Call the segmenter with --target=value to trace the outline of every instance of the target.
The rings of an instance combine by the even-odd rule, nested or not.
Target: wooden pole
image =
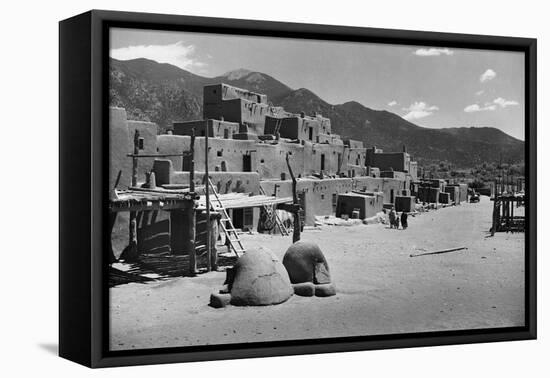
[[[209,198],[210,186],[209,175],[208,160],[209,150],[208,146],[209,130],[208,123],[205,127],[205,173],[204,171],[205,179],[205,184],[206,218],[206,241],[207,263],[207,270],[208,272],[212,271],[210,240],[210,202]]]
[[[132,162],[132,174],[131,183],[132,187],[133,187],[137,186],[137,179],[138,159],[136,155],[140,154],[139,153],[139,139],[140,135],[139,130],[135,130],[134,139],[134,144]]]
[[[129,241],[128,250],[125,256],[126,260],[131,261],[135,261],[138,257],[137,234],[137,220],[136,218],[137,214],[135,211],[131,211],[129,217]],[[138,158],[135,156],[139,154],[139,143],[140,133],[136,128],[134,136],[134,143],[133,154],[135,155],[132,159],[132,172],[131,183],[132,187],[137,187]]]
[[[417,254],[410,254],[410,257],[414,257],[430,255],[440,254],[458,251],[462,250],[466,250],[469,248],[465,247],[455,247],[457,248],[453,248],[442,250],[436,251],[423,253]]]
[[[497,196],[498,198],[497,189],[497,179],[495,179],[494,186],[493,206],[492,220],[491,235],[492,237],[495,234],[497,225],[497,216],[498,218],[497,209]]]
[[[195,238],[196,240],[196,218],[194,206],[187,210],[187,222],[189,229],[188,239],[187,244],[187,248],[189,256],[189,273],[194,276],[197,272],[196,251]],[[190,194],[194,195],[195,190],[194,173],[195,169],[194,158],[195,136],[195,130],[193,127],[192,131],[190,149],[190,158],[191,158],[189,170],[189,190]]]
[[[295,206],[294,216],[293,243],[295,243],[300,240],[301,236],[301,226],[300,211],[299,202],[297,194],[297,182],[290,165],[289,159],[289,155],[287,152],[286,157],[286,161],[292,181],[293,202]]]
[[[189,185],[189,191],[194,194],[195,190],[194,174],[195,168],[194,152],[195,148],[195,128],[192,129],[190,148],[190,158],[191,156],[189,175],[190,180]]]

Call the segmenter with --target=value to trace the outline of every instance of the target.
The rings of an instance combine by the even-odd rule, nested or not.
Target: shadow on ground
[[[192,276],[189,271],[189,257],[174,255],[166,253],[160,254],[143,254],[136,263],[128,264],[129,269],[123,271],[112,266],[109,267],[109,287],[112,287],[128,283],[135,282],[142,283],[176,277],[187,277]],[[218,264],[219,270],[224,270],[224,267],[233,266],[237,260],[237,256],[229,256],[218,255]],[[206,272],[208,260],[206,254],[197,256],[197,266],[200,274]]]

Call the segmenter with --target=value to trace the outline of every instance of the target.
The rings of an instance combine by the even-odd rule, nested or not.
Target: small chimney
[[[300,117],[303,118],[305,117],[305,112],[301,111],[303,112],[300,112]]]
[[[403,152],[405,152],[406,154],[407,150],[406,146],[404,143],[403,146]]]

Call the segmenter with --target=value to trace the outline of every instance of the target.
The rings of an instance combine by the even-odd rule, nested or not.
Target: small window
[[[141,136],[138,140],[138,146],[139,150],[143,150],[144,148],[144,138],[142,137]]]
[[[321,194],[321,200],[324,200],[325,198],[324,194]]]
[[[223,150],[218,150],[217,152],[217,156],[220,157],[224,156],[223,155]]]
[[[261,159],[260,162],[263,163],[264,163],[264,159]]]

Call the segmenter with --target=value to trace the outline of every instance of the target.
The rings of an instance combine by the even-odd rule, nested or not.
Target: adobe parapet
[[[208,85],[203,88],[204,103],[219,103],[226,100],[243,99],[255,103],[267,104],[267,95],[257,93],[243,89],[228,85],[223,83]]]

